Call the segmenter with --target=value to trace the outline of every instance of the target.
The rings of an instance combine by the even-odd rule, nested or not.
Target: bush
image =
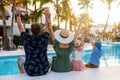
[[[52,27],[54,32],[55,31],[59,29],[57,25],[53,24]]]
[[[18,45],[23,45],[23,43],[21,39],[20,35],[14,35],[13,38],[13,42],[16,46],[18,49]]]

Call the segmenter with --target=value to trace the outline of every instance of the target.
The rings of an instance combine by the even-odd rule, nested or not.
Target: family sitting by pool
[[[24,57],[19,57],[18,60],[18,66],[21,73],[26,73],[31,76],[36,76],[45,75],[49,70],[57,72],[66,72],[74,70],[75,71],[79,71],[86,70],[86,67],[93,68],[98,68],[100,64],[100,59],[102,54],[101,43],[102,42],[98,42],[92,43],[93,49],[93,51],[91,55],[90,61],[88,64],[84,64],[82,60],[83,54],[84,56],[84,50],[83,48],[84,44],[84,40],[85,36],[81,31],[81,39],[77,39],[79,38],[77,36],[79,35],[80,27],[82,20],[82,18],[81,17],[80,23],[74,34],[71,32],[65,29],[57,30],[54,33],[51,24],[51,15],[48,8],[45,9],[44,12],[46,22],[45,26],[44,33],[40,35],[40,27],[38,23],[35,23],[31,25],[31,32],[34,34],[30,35],[24,31],[24,27],[23,29],[20,17],[21,12],[19,8],[16,8],[16,13],[18,28],[21,34],[21,37],[24,44],[25,54],[26,59],[22,58]],[[52,64],[50,66],[47,56],[47,48],[49,35],[50,35],[53,45],[53,47],[56,53],[56,57],[55,55],[52,60]],[[73,59],[72,62],[69,58],[69,57],[72,52],[73,54]]]

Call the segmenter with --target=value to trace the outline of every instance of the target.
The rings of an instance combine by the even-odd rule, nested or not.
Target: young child
[[[102,55],[103,52],[102,51],[101,46],[102,48],[101,42],[98,41],[98,42],[93,43],[92,41],[93,52],[91,53],[90,62],[88,64],[84,65],[89,68],[98,68],[100,64],[100,59]]]
[[[73,51],[73,56],[72,65],[72,69],[75,71],[82,71],[86,69],[85,65],[83,63],[82,58],[84,54],[83,45],[84,47],[84,41],[83,40],[79,41],[81,40],[76,39],[75,43],[75,47]]]

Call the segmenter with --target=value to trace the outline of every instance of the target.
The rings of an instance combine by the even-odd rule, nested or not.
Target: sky
[[[92,20],[93,19],[95,24],[105,24],[107,16],[107,10],[108,12],[107,7],[107,5],[103,3],[99,0],[94,0],[93,9],[89,9],[89,14],[91,18],[92,16]],[[117,4],[115,3],[113,4],[112,4],[110,17],[109,20],[109,24],[114,24],[114,22],[119,22],[120,20],[120,6],[116,7]],[[81,11],[78,6],[78,4],[77,6],[78,0],[71,0],[72,4],[71,7],[73,8],[73,12],[77,15],[81,13]],[[50,3],[50,10],[52,14],[53,17],[55,14],[56,14],[53,7],[52,7]],[[33,6],[29,8],[33,9],[32,8],[34,9]]]
[[[94,0],[93,9],[89,10],[89,13],[91,17],[92,17],[96,24],[103,24],[106,22],[107,14],[107,10],[108,12],[107,8],[106,4],[105,4],[98,0]],[[109,24],[114,24],[114,22],[116,22],[120,21],[120,6],[118,7],[115,6],[118,4],[115,3],[113,4],[112,4],[110,17],[109,22]],[[76,15],[80,13],[79,7],[77,5],[77,1],[79,0],[71,0],[73,8],[74,11]]]

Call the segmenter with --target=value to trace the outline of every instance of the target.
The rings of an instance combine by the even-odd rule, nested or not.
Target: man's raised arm
[[[21,33],[25,31],[22,25],[21,19],[20,16],[21,12],[19,8],[16,8],[16,11],[17,23],[20,34]]]

